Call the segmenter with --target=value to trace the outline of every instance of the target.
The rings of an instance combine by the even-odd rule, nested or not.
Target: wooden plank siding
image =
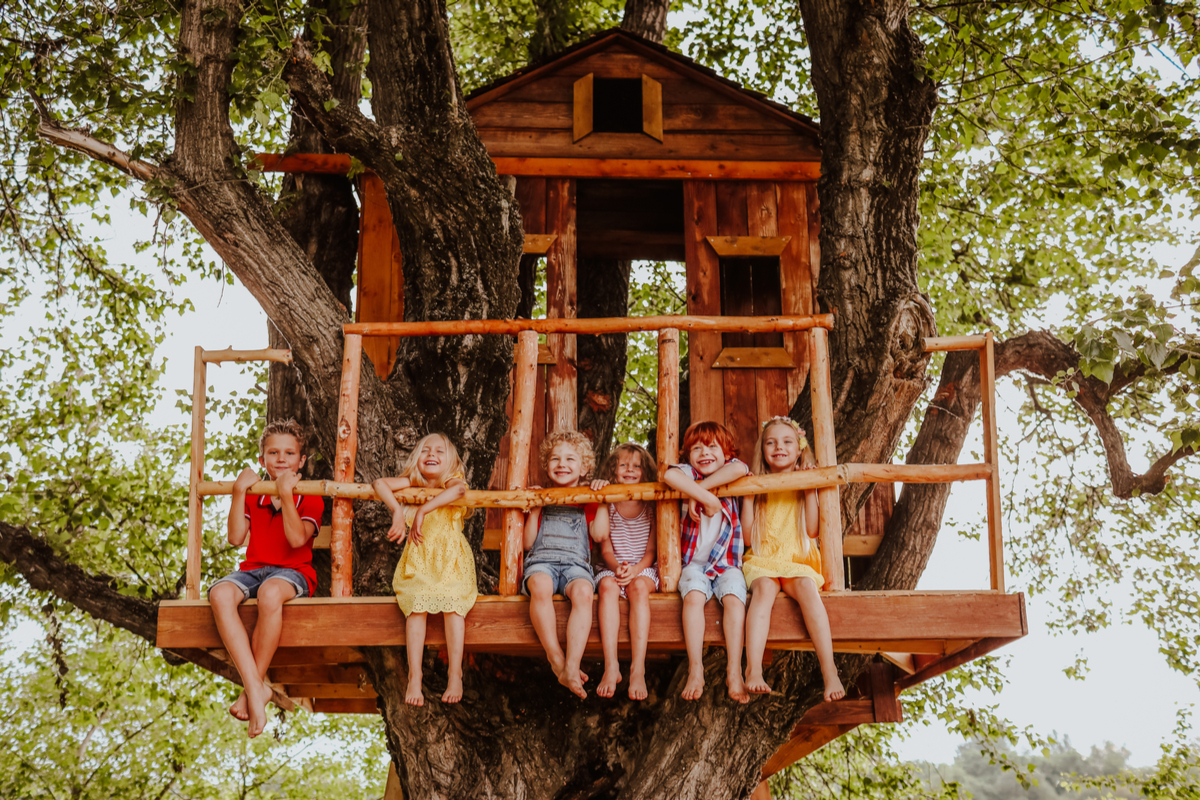
[[[398,238],[393,223],[382,180],[370,172],[361,177],[362,209],[360,220],[356,322],[403,321],[403,276]],[[380,378],[387,378],[399,343],[399,337],[369,337],[364,340],[363,349],[374,365],[376,373]]]
[[[733,434],[739,455],[748,463],[757,437],[758,407],[756,396],[755,370],[741,369],[729,369],[720,371],[725,412],[724,422]],[[723,182],[716,186],[717,236],[748,236],[748,185],[744,182]],[[752,285],[741,270],[728,264],[722,267],[718,258],[718,267],[721,292],[720,314],[730,316],[750,316],[753,309]],[[722,346],[751,347],[756,345],[753,334],[725,333],[722,337]]]
[[[615,42],[604,50],[551,67],[546,72],[514,88],[470,102],[471,114],[484,143],[493,158],[551,158],[668,159],[758,161],[820,161],[816,138],[798,122],[756,106],[750,97],[743,98],[698,73],[689,74],[685,66],[665,63]],[[661,141],[652,134],[591,132],[579,103],[589,101],[588,93],[577,91],[577,83],[588,78],[639,78],[657,85],[661,94]]]
[[[705,238],[717,231],[716,183],[707,181],[684,181],[685,248],[688,314],[720,315],[719,260]],[[724,421],[725,411],[721,373],[710,368],[721,350],[721,333],[692,331],[688,340],[690,412],[692,422],[711,420]]]

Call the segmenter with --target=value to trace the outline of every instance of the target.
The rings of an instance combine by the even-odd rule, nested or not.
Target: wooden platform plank
[[[1017,638],[1026,633],[1022,596],[988,592],[834,593],[824,596],[836,649],[863,652],[864,645],[893,652],[923,652],[912,647],[928,641],[944,648],[949,639],[965,646],[984,638]],[[285,605],[281,647],[347,647],[404,644],[404,619],[392,597],[369,598],[304,598]],[[528,617],[527,598],[483,598],[475,605],[466,620],[466,643],[472,650],[482,651],[539,646]],[[221,643],[207,601],[163,601],[159,608],[157,645],[164,648],[221,648]],[[652,596],[650,644],[659,647],[682,647],[681,599],[675,594]],[[775,602],[768,645],[776,650],[809,642],[809,637],[795,603],[785,598]],[[723,643],[719,605],[713,600],[706,607],[706,643]],[[441,616],[429,618],[426,641],[431,647],[445,644]],[[248,629],[257,621],[257,604],[250,600],[239,609]],[[556,604],[562,637],[568,610],[568,602],[559,599]],[[589,641],[598,644],[598,629],[594,621]],[[627,637],[627,624],[621,624],[622,638]],[[622,602],[622,616],[628,611]]]

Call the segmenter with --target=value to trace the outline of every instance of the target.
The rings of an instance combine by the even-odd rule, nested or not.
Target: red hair
[[[698,443],[709,444],[717,444],[721,449],[727,460],[736,457],[737,451],[733,435],[729,429],[721,423],[712,421],[705,421],[691,424],[685,433],[682,446],[684,456],[691,450],[692,446]]]

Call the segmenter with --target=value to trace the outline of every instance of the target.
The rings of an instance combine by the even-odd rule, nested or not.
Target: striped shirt
[[[651,507],[649,503],[643,504],[642,512],[635,518],[626,518],[617,511],[616,505],[610,503],[608,508],[609,514],[610,538],[616,559],[620,563],[636,564],[645,556],[651,528]]]

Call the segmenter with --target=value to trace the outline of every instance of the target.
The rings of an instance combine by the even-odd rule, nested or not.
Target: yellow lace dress
[[[804,532],[802,545],[796,533],[802,528],[803,516],[802,496],[797,492],[778,492],[768,494],[765,499],[756,502],[754,512],[760,526],[760,539],[761,551],[750,552],[744,559],[743,572],[747,585],[751,587],[755,579],[764,577],[775,578],[809,577],[820,587],[823,583],[819,545]],[[747,541],[752,537],[750,531],[744,531]]]
[[[408,538],[394,574],[393,589],[402,612],[407,616],[413,613],[435,613],[452,612],[465,616],[475,603],[477,595],[475,563],[470,546],[463,533],[467,509],[460,506],[442,506],[425,515],[422,526],[422,542],[418,545]],[[405,506],[405,523],[411,526],[417,510],[417,506]]]

